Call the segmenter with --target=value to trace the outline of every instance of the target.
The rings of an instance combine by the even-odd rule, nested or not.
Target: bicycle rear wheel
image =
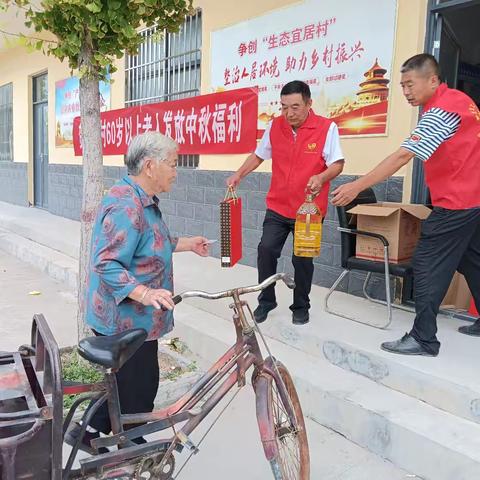
[[[272,376],[263,372],[257,379],[256,389],[257,393],[257,415],[263,444],[266,456],[270,463],[275,480],[310,480],[310,463],[308,442],[303,414],[299,400],[292,378],[284,365],[276,360],[276,365],[283,383],[275,380]]]

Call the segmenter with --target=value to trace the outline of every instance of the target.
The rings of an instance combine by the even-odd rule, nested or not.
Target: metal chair
[[[392,306],[403,310],[412,311],[412,309],[401,305],[392,305],[390,287],[390,275],[401,277],[405,279],[403,293],[404,298],[407,291],[412,288],[413,270],[411,264],[393,264],[389,262],[388,241],[384,236],[376,233],[361,231],[350,224],[352,216],[346,212],[358,204],[376,203],[376,198],[372,189],[368,188],[360,193],[352,203],[344,207],[336,207],[339,223],[338,229],[341,233],[341,265],[344,269],[332,286],[326,296],[324,302],[325,310],[329,313],[377,328],[386,329],[392,322]],[[344,278],[349,274],[351,270],[356,270],[368,272],[363,285],[363,295],[370,301],[387,306],[387,321],[381,325],[377,325],[331,310],[328,304],[329,298]],[[356,239],[357,235],[372,237],[383,243],[384,251],[384,262],[360,259],[355,257],[356,245]],[[386,301],[373,298],[368,294],[367,289],[372,273],[384,274],[385,278]]]

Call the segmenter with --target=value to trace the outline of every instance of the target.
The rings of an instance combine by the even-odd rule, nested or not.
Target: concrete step
[[[45,246],[63,253],[70,257],[78,259],[79,253],[80,229],[80,223],[76,221],[55,215],[43,209],[32,207],[28,208],[0,202],[0,223],[1,227],[25,238]]]
[[[334,365],[363,376],[369,379],[429,404],[454,415],[480,424],[480,389],[475,385],[464,385],[448,378],[444,378],[427,373],[417,368],[397,362],[394,358],[380,355],[374,352],[345,343],[331,340],[323,341],[323,351],[325,358]]]
[[[63,283],[74,292],[77,292],[78,278],[78,260],[57,250],[50,248],[30,239],[6,229],[0,227],[0,248],[4,251],[42,271],[51,277]]]
[[[305,335],[289,322],[284,319],[276,320],[272,315],[272,321],[265,324],[264,330],[268,336],[315,356],[325,357],[332,364],[365,377],[371,380],[457,416],[480,424],[480,380],[476,370],[479,339],[459,334],[456,330],[459,324],[457,319],[439,316],[440,339],[445,341],[440,354],[437,358],[412,357],[392,354],[380,349],[380,343],[386,340],[400,338],[409,326],[402,332],[398,327],[391,333],[355,324],[351,321],[336,317],[334,328],[328,319],[320,326],[315,324]],[[344,298],[345,304],[360,305],[363,300],[340,294]],[[374,311],[383,308],[376,305],[366,305]],[[409,319],[400,318],[404,323]]]
[[[313,286],[311,297],[310,324],[300,327],[292,325],[288,308],[291,294],[282,284],[276,286],[279,307],[269,314],[268,320],[262,325],[262,330],[269,337],[315,357],[326,358],[333,364],[429,404],[452,414],[480,424],[480,378],[478,374],[478,348],[480,339],[459,334],[457,330],[460,320],[442,315],[438,316],[439,338],[442,342],[441,354],[437,358],[413,357],[392,354],[379,349],[381,342],[398,338],[411,328],[413,317],[411,313],[395,310],[392,326],[388,331],[377,329],[326,313],[323,309],[323,299],[326,290]],[[333,300],[338,309],[357,318],[369,318],[374,322],[386,314],[386,307],[343,293],[336,293]],[[214,268],[205,269],[202,285],[208,290],[213,291],[257,282],[251,271],[240,267],[235,273],[235,286],[224,272],[216,273]],[[198,299],[188,299],[191,305],[228,320],[231,314],[227,307],[228,301],[208,302]],[[181,264],[176,272],[180,271],[177,291],[199,288],[188,276],[187,267]],[[252,295],[247,297],[252,307],[256,307],[256,298]],[[194,268],[195,261],[192,257],[189,268]]]
[[[268,340],[273,354],[288,367],[294,378],[305,414],[314,420],[334,430],[363,447],[401,467],[427,480],[471,480],[480,477],[480,426],[476,424],[435,408],[419,400],[391,389],[354,373],[335,366],[320,356],[308,354],[276,340]],[[205,312],[199,315],[198,309],[184,301],[176,310],[176,331],[197,353],[212,363],[233,343],[235,335],[233,325],[224,319]]]

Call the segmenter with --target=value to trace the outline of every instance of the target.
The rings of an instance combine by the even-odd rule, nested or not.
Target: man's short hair
[[[280,93],[281,96],[285,95],[296,94],[301,94],[304,101],[306,104],[311,98],[311,92],[309,86],[305,82],[296,80],[288,83],[284,85]]]
[[[404,62],[401,67],[401,73],[405,73],[412,70],[417,71],[426,75],[437,75],[440,79],[440,68],[438,63],[434,56],[426,53],[422,53],[411,57]]]

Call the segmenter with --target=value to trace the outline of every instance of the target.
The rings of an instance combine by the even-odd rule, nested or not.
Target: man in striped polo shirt
[[[353,182],[342,185],[333,192],[333,204],[342,206],[347,205],[363,190],[391,176],[415,156],[424,162],[426,182],[430,192],[433,212],[422,224],[421,234],[413,260],[416,316],[412,330],[397,341],[382,343],[381,348],[387,351],[400,354],[434,356],[438,355],[440,344],[436,336],[437,331],[436,316],[455,271],[464,274],[474,297],[476,308],[480,310],[480,112],[472,99],[460,91],[448,88],[446,84],[440,82],[439,66],[434,57],[427,54],[419,54],[408,59],[401,67],[401,84],[405,98],[413,106],[421,106],[423,110],[421,118],[410,136],[397,151],[390,155],[369,173]],[[473,325],[460,327],[459,332],[480,337],[480,318]]]

